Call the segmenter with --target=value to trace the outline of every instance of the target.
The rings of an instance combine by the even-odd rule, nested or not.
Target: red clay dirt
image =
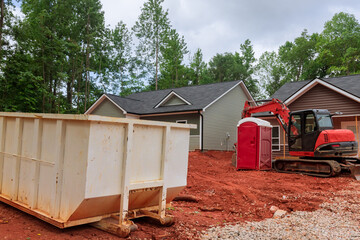
[[[127,239],[191,239],[198,238],[201,231],[215,225],[222,225],[226,223],[237,223],[247,221],[259,221],[273,216],[269,209],[273,205],[288,211],[313,211],[319,208],[320,204],[326,201],[338,191],[345,189],[350,189],[349,183],[355,181],[347,173],[333,178],[317,178],[295,174],[284,174],[271,171],[236,171],[231,164],[231,157],[233,152],[208,151],[203,153],[199,152],[189,152],[188,185],[181,194],[195,196],[200,202],[173,202],[172,207],[167,210],[168,214],[175,216],[176,221],[174,225],[167,227],[158,226],[148,219],[140,219],[134,221],[140,228]],[[118,237],[86,225],[62,230],[0,202],[0,239],[118,239]],[[356,184],[357,192],[360,188],[360,184]]]

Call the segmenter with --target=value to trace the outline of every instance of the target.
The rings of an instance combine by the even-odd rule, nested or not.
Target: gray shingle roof
[[[353,75],[340,77],[328,78],[319,78],[322,80],[336,87],[353,95],[357,97],[360,97],[360,74],[356,74],[358,75]],[[313,80],[306,80],[308,81],[293,82],[287,83],[283,85],[280,89],[273,94],[272,98],[277,98],[284,102],[285,101],[306,85],[310,83]]]
[[[125,97],[115,96],[117,95],[106,94],[109,98],[117,104],[127,112],[140,115],[145,114],[190,111],[201,110],[236,85],[240,84],[241,81],[233,81],[229,82],[226,82],[202,85],[185,87],[154,91],[135,93]],[[154,107],[163,100],[166,96],[173,91],[192,104],[190,105],[164,106],[156,108]]]
[[[275,92],[271,98],[276,98],[284,102],[285,100],[294,94],[300,89],[308,83],[311,81],[309,80],[305,81],[293,82],[290,82],[285,84],[279,89]]]

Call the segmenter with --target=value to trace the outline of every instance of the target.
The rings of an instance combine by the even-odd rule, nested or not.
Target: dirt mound
[[[214,225],[221,225],[225,223],[236,223],[246,221],[259,221],[273,216],[269,209],[273,205],[287,211],[314,211],[333,194],[348,187],[349,183],[355,181],[348,175],[332,178],[317,178],[294,174],[283,174],[270,171],[236,171],[231,164],[232,152],[225,152],[209,151],[204,153],[198,152],[190,152],[189,158],[188,185],[181,194],[195,196],[200,202],[173,202],[172,207],[168,209],[168,213],[174,215],[176,219],[176,223],[170,227],[161,227],[150,223],[148,219],[141,219],[134,221],[139,225],[139,230],[133,233],[129,239],[192,239],[199,236],[198,232]],[[116,237],[88,226],[83,226],[61,230],[12,208],[0,203],[0,219],[7,222],[0,225],[0,236],[5,236],[9,239],[59,239],[117,239]]]

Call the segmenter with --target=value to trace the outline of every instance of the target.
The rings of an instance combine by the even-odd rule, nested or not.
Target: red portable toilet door
[[[248,169],[256,169],[258,164],[257,153],[257,134],[258,128],[256,124],[251,122],[246,122],[248,123],[241,124],[239,128],[238,129],[238,134],[239,140],[238,138],[237,161],[237,167]]]
[[[262,170],[270,169],[272,168],[271,163],[272,156],[271,155],[272,151],[271,146],[272,146],[271,139],[272,128],[268,127],[261,127],[260,129],[261,133],[261,137],[260,154],[259,169]]]

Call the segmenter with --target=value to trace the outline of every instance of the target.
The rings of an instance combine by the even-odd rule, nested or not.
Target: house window
[[[358,124],[357,129],[358,127],[358,134],[356,133],[356,122],[354,121],[345,121],[341,122],[341,128],[343,129],[347,129],[351,130],[354,134],[357,141],[358,136],[359,138],[360,132],[360,120],[357,124]]]
[[[280,151],[280,126],[273,126],[272,131],[272,150],[275,151]]]
[[[176,120],[176,123],[187,124],[187,120]]]

